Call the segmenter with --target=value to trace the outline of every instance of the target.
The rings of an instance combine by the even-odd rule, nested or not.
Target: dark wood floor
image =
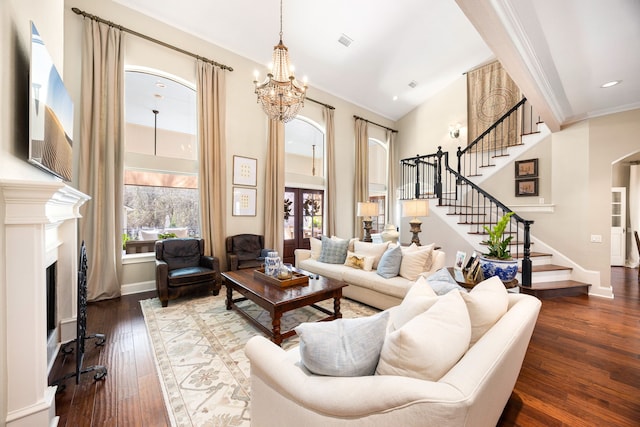
[[[637,269],[612,268],[612,282],[616,298],[612,300],[585,296],[545,299],[518,382],[498,426],[640,426],[640,286]],[[105,347],[96,347],[88,340],[84,366],[104,363],[110,371],[104,381],[94,382],[91,374],[83,374],[80,383],[76,386],[73,379],[67,381],[67,388],[56,396],[56,410],[60,418],[59,426],[169,426],[168,419],[144,322],[138,300],[153,297],[155,293],[146,293],[90,304],[88,311],[88,333],[102,332],[108,336]],[[50,376],[55,379],[74,369],[74,356],[58,356]]]

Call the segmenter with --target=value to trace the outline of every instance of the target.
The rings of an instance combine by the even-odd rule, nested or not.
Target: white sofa
[[[337,280],[343,281],[349,285],[343,289],[343,296],[383,310],[398,305],[415,281],[399,276],[387,279],[377,274],[376,270],[368,271],[359,270],[342,264],[329,264],[311,258],[311,250],[305,249],[295,249],[295,267]],[[420,275],[427,277],[440,269],[444,267],[446,254],[440,250],[433,250],[431,268]]]
[[[251,363],[251,425],[260,427],[287,426],[325,427],[330,426],[433,426],[472,427],[495,426],[514,387],[534,328],[541,304],[537,298],[522,294],[508,294],[508,311],[484,334],[439,381],[430,381],[401,376],[379,375],[356,377],[334,377],[313,375],[301,365],[299,347],[286,351],[261,336],[252,337],[244,349]]]

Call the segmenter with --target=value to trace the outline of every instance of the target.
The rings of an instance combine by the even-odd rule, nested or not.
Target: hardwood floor
[[[640,286],[637,269],[611,268],[615,300],[582,296],[544,299],[539,318],[517,383],[498,426],[638,426],[640,418]],[[91,341],[87,341],[84,365],[105,364],[109,370],[105,380],[94,382],[91,373],[82,375],[78,386],[73,379],[66,381],[66,389],[56,395],[56,410],[60,418],[59,426],[169,426],[169,422],[144,322],[138,300],[155,297],[155,291],[90,304],[88,310],[88,333],[106,333],[107,341],[105,347],[96,347]],[[54,379],[74,370],[74,355],[58,356],[50,376]]]

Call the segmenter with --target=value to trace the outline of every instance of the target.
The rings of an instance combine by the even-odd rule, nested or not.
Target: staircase
[[[470,145],[457,151],[457,171],[450,167],[448,152],[442,152],[440,146],[437,153],[401,160],[402,172],[402,190],[401,199],[423,198],[437,199],[437,203],[431,203],[431,210],[474,247],[477,253],[484,253],[483,242],[487,236],[483,226],[491,226],[503,215],[511,210],[480,187],[483,181],[501,168],[512,164],[515,159],[550,133],[548,129],[541,121],[534,122],[531,108],[523,99]],[[587,294],[591,285],[583,280],[589,278],[588,272],[557,251],[531,236],[530,229],[534,222],[514,214],[506,231],[514,236],[510,246],[511,255],[520,261],[518,277],[520,292],[534,295],[541,298]],[[509,147],[495,146],[496,136],[506,134],[505,126],[513,126],[514,119],[519,123],[519,137]]]

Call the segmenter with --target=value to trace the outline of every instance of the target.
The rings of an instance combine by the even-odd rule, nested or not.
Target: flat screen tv
[[[38,167],[66,181],[71,181],[73,157],[72,152],[73,128],[73,103],[51,58],[33,22],[31,22],[30,95],[30,115],[29,128],[30,132],[29,151],[29,162]]]

